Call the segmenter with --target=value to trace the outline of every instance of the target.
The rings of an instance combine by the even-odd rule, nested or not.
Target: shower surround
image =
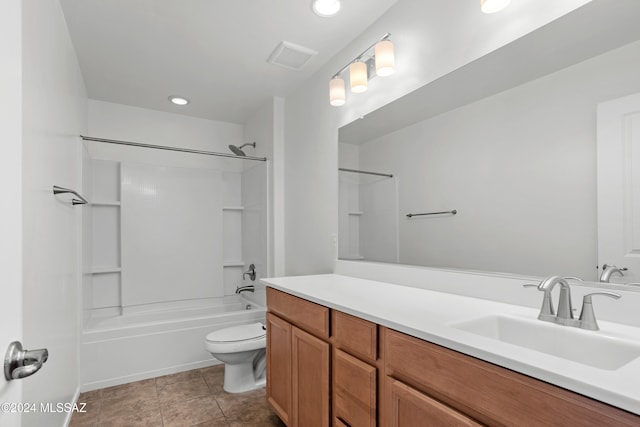
[[[262,304],[235,295],[236,286],[246,284],[241,273],[254,263],[259,277],[266,276],[267,256],[266,163],[225,159],[193,160],[194,154],[165,154],[146,163],[130,161],[125,148],[117,147],[108,156],[101,152],[92,159],[90,146],[84,157],[84,187],[93,204],[84,213],[84,246],[87,253],[83,286],[83,328],[81,340],[81,378],[83,391],[219,363],[201,345],[207,333],[220,328],[264,320]]]

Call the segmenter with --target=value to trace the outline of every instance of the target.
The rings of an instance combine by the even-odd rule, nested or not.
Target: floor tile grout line
[[[227,426],[231,425],[230,413],[226,414],[222,409],[220,399],[225,399],[227,392],[222,391],[222,393],[214,392],[213,387],[217,388],[223,381],[223,370],[210,372],[207,376],[202,370],[208,368],[199,368],[193,370],[192,377],[164,384],[162,388],[166,386],[180,382],[188,382],[201,381],[205,383],[208,393],[163,405],[160,400],[160,387],[157,380],[163,376],[152,378],[154,387],[155,399],[158,405],[158,409],[162,426],[165,425],[164,413],[162,409],[172,405],[186,403],[197,399],[201,399],[209,397],[214,400],[221,413],[220,421],[224,420]],[[117,398],[105,399],[105,395],[102,391],[94,403],[98,403],[98,412],[95,417],[94,426],[99,425],[103,410],[108,404],[110,400],[114,400]],[[142,382],[146,380],[142,380],[122,385],[125,390],[132,384]],[[143,402],[150,402],[150,399]],[[227,408],[229,412],[232,408]],[[208,377],[210,381],[206,381]],[[220,376],[220,378],[214,378]]]
[[[161,408],[160,401],[158,387],[157,381],[158,377],[155,377],[154,380],[154,386],[156,394],[156,398],[158,399],[158,410],[160,414],[160,418],[162,426],[163,427],[164,427],[164,415],[162,411],[162,406]]]

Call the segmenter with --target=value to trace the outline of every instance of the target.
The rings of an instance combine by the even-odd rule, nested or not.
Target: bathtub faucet
[[[250,264],[249,269],[245,272],[243,274],[243,281],[247,275],[248,275],[251,281],[255,281],[256,277],[255,264]]]
[[[237,294],[241,294],[243,292],[254,292],[255,290],[254,285],[249,285],[245,286],[241,286],[243,287],[237,286],[235,293]]]

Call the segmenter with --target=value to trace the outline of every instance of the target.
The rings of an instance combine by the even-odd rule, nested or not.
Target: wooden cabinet
[[[483,424],[502,426],[640,426],[640,417],[586,397],[498,366],[387,328],[381,328],[384,335],[386,374],[390,377],[408,384],[437,401]]]
[[[390,420],[389,425],[392,427],[429,427],[438,426],[461,427],[475,427],[481,425],[459,412],[408,386],[397,380],[387,377],[386,383],[386,387],[390,404]]]
[[[377,372],[376,368],[338,349],[334,349],[333,366],[333,383],[334,417],[352,427],[372,427],[376,425],[376,414]]]
[[[269,311],[310,333],[321,338],[329,340],[329,308],[320,305],[271,288],[267,288],[267,306]]]
[[[284,293],[268,288],[267,295],[269,310],[267,314],[267,401],[284,423],[290,427],[328,427],[330,423],[330,346],[328,342],[318,337],[329,338],[329,309]]]
[[[267,348],[267,399],[271,406],[284,423],[288,425],[290,420],[292,396],[291,383],[291,353],[292,327],[289,323],[270,313],[267,313]]]
[[[316,426],[359,427],[480,426],[640,426],[639,416],[558,387],[373,323],[273,289],[267,288],[267,399],[272,408],[288,427],[312,427]]]
[[[329,369],[330,355],[329,344],[294,326],[292,330],[292,403],[291,425],[304,427],[323,426],[329,426],[330,415],[329,406],[330,395],[329,382],[330,374]]]
[[[333,354],[333,386],[332,390],[334,419],[351,427],[373,427],[377,425],[377,367],[375,366],[377,358],[377,324],[338,311],[331,310]]]
[[[358,357],[371,363],[375,363],[377,356],[377,324],[332,309],[331,314],[333,332],[332,335],[334,345]]]

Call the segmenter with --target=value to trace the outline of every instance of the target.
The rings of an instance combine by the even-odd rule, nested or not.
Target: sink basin
[[[586,331],[571,327],[557,325],[547,322],[497,315],[493,315],[461,322],[449,324],[451,327],[503,342],[555,356],[604,370],[617,370],[640,356],[640,344],[604,335],[598,332]]]

